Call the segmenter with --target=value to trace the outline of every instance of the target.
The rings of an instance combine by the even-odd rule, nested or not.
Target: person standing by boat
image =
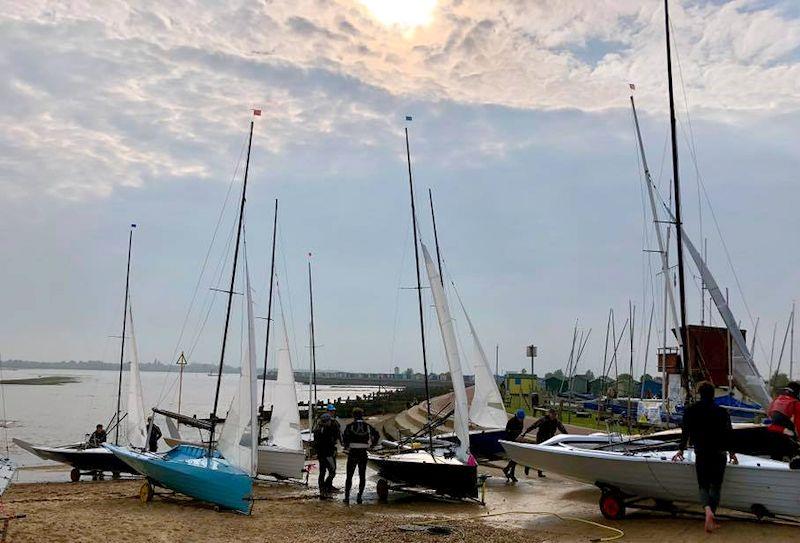
[[[97,424],[94,432],[90,436],[87,444],[91,447],[99,447],[107,441],[107,434],[102,424]]]
[[[153,421],[153,417],[151,415],[147,420],[147,425],[146,430],[148,437],[148,452],[157,452],[158,448],[158,440],[162,437],[162,433],[160,429]]]
[[[782,459],[789,457],[791,469],[800,469],[800,445],[797,440],[800,435],[800,382],[789,382],[783,392],[772,401],[767,411],[771,421],[768,431],[770,438],[770,448],[773,458]]]
[[[348,455],[346,467],[346,475],[344,503],[349,504],[349,499],[353,476],[357,466],[359,475],[359,487],[356,502],[361,505],[366,481],[366,467],[368,458],[367,453],[370,448],[377,445],[380,435],[377,430],[363,419],[364,413],[361,408],[356,407],[353,411],[353,421],[345,427],[342,437],[342,444]]]
[[[735,453],[730,450],[732,427],[729,412],[714,403],[714,387],[709,381],[702,381],[697,388],[700,399],[686,409],[683,417],[681,438],[678,452],[673,456],[673,461],[680,462],[684,460],[684,452],[689,442],[694,447],[695,467],[701,503],[705,511],[705,531],[710,532],[717,528],[715,514],[720,502],[722,485],[727,462],[726,456],[729,455],[731,463],[738,463]]]
[[[505,439],[509,441],[516,441],[519,437],[523,430],[524,424],[525,413],[524,409],[518,409],[513,417],[508,420],[505,429],[506,434]],[[510,459],[507,465],[504,469],[503,467],[503,472],[507,480],[514,482],[518,481],[515,475],[516,462]]]
[[[314,440],[314,445],[317,454],[319,465],[318,485],[320,490],[320,499],[325,499],[330,497],[334,490],[332,483],[336,473],[336,465],[337,445],[341,440],[341,435],[339,423],[331,416],[329,412],[325,412],[321,416],[313,432]]]
[[[559,432],[566,434],[567,430],[558,418],[557,410],[550,408],[547,413],[536,421],[522,434],[521,439],[531,431],[538,429],[536,437],[536,443],[540,444],[548,440],[554,436]],[[542,471],[537,469],[538,477],[546,477]],[[529,475],[530,467],[526,466],[525,471],[526,475]]]

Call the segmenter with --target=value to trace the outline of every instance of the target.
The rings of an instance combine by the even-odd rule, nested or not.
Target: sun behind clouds
[[[408,30],[421,26],[425,26],[431,23],[438,0],[359,0],[376,20],[386,26],[396,26]]]

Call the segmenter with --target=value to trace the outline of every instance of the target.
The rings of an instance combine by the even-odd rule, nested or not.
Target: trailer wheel
[[[80,470],[77,468],[73,468],[70,472],[70,480],[73,482],[77,482],[80,480],[81,474]]]
[[[388,501],[389,489],[389,485],[387,480],[383,479],[378,479],[376,487],[376,491],[380,502],[384,503]]]
[[[600,511],[605,518],[611,520],[620,520],[624,518],[625,514],[625,504],[623,500],[620,496],[610,493],[602,493],[599,503]]]
[[[154,489],[152,485],[149,481],[144,481],[140,487],[139,496],[141,503],[147,503],[152,501],[154,493]]]

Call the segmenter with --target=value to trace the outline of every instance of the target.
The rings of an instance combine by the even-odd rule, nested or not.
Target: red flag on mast
[[[252,109],[254,116],[261,116],[262,112],[262,110],[260,109]]]

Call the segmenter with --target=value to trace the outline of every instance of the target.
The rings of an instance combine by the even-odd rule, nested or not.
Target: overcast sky
[[[248,256],[259,315],[264,315],[273,200],[280,199],[278,269],[299,366],[306,365],[307,317],[306,254],[313,253],[318,365],[330,369],[389,371],[393,366],[421,368],[414,282],[403,127],[409,126],[422,237],[432,246],[426,189],[433,189],[443,257],[490,355],[499,343],[501,370],[525,366],[524,345],[535,342],[540,348],[537,371],[564,368],[576,319],[591,334],[582,367],[600,371],[608,309],[614,307],[619,325],[627,316],[629,299],[636,305],[637,367],[642,368],[644,334],[656,286],[653,351],[660,320],[657,262],[642,250],[655,248],[645,208],[628,97],[633,82],[650,164],[665,199],[670,178],[663,11],[660,0],[572,0],[489,2],[462,0],[318,0],[243,2],[82,2],[3,2],[0,18],[0,255],[1,357],[39,360],[116,359],[120,329],[128,224],[135,223],[132,297],[141,358],[171,362],[176,349],[191,351],[191,361],[217,361],[225,306],[217,294],[204,328],[199,328],[215,287],[225,288],[224,250],[232,229],[251,108],[264,109],[255,123],[247,211]],[[746,330],[760,317],[756,362],[766,370],[774,322],[784,326],[793,300],[798,296],[800,171],[800,8],[795,0],[675,1],[671,5],[686,229],[699,246],[708,237],[709,263]],[[181,329],[229,187],[233,187],[182,338]],[[440,338],[427,308],[432,371],[444,371]],[[688,287],[690,321],[701,320],[698,288],[692,267]],[[228,363],[238,365],[241,309],[237,302]],[[739,290],[721,240],[726,242],[744,297]],[[713,208],[699,196],[698,174]]]

